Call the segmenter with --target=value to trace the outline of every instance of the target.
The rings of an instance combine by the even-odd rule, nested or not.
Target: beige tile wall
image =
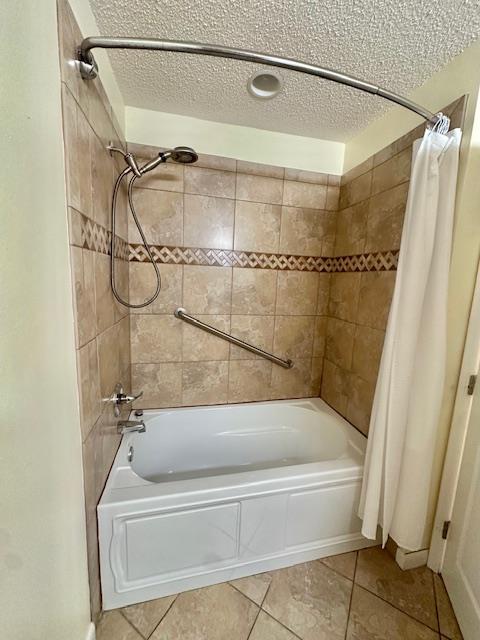
[[[142,310],[136,310],[131,316],[132,382],[135,389],[143,389],[144,396],[137,406],[144,408],[227,403],[319,395],[324,350],[329,276],[315,272],[283,271],[265,269],[168,264],[160,266],[163,288],[157,302]],[[331,255],[333,250],[339,187],[339,177],[202,155],[197,164],[189,166],[167,164],[139,181],[135,196],[138,212],[150,243],[158,245],[209,248],[313,256]],[[293,370],[284,370],[174,318],[173,311],[179,306],[204,321],[278,355],[295,361]],[[132,262],[130,266],[130,298],[136,302],[146,299],[156,287],[152,264]],[[156,148],[130,144],[129,149],[140,158],[149,158],[159,152]],[[130,242],[138,242],[138,234],[130,218],[129,236]]]
[[[116,433],[116,420],[110,407],[101,400],[111,395],[116,382],[120,380],[130,389],[130,322],[128,310],[115,302],[111,293],[109,278],[109,256],[103,253],[86,249],[82,231],[82,215],[106,229],[110,228],[110,205],[114,176],[118,168],[104,147],[111,141],[117,146],[125,146],[100,82],[85,83],[73,66],[75,51],[82,37],[69,6],[65,0],[59,0],[58,7],[63,121],[72,277],[74,286],[74,301],[79,396],[83,449],[87,527],[87,536],[92,614],[96,618],[100,611],[100,597],[97,542],[96,507],[119,443],[119,437]],[[119,288],[128,296],[128,262],[118,261]],[[124,194],[120,201],[118,234],[127,241],[126,208]]]
[[[358,273],[332,273],[331,279],[321,397],[359,429],[367,434],[389,310],[397,271],[378,271]],[[345,256],[373,252],[399,250],[409,185],[413,141],[422,136],[425,128],[422,124],[361,164],[342,176],[335,239],[335,256]],[[451,116],[451,127],[461,126],[466,98],[460,98],[443,110]]]
[[[74,300],[80,408],[84,461],[89,567],[93,618],[100,612],[96,508],[119,442],[111,408],[101,400],[110,395],[116,382],[122,380],[127,388],[144,389],[143,408],[226,403],[309,396],[320,395],[356,426],[366,433],[394,280],[396,272],[332,273],[168,264],[161,265],[163,288],[158,300],[145,309],[130,313],[112,298],[109,281],[109,257],[100,241],[96,250],[87,249],[85,218],[92,229],[110,230],[109,209],[114,177],[121,167],[104,149],[109,142],[126,146],[100,82],[84,83],[72,63],[82,37],[66,0],[58,0],[67,193]],[[168,164],[142,178],[134,199],[148,238],[152,244],[312,256],[341,256],[391,250],[399,247],[408,183],[412,141],[422,132],[419,127],[344,176],[341,185],[338,177],[203,155],[195,166]],[[174,319],[175,307],[182,306],[202,320],[295,362],[290,372]],[[118,260],[119,289],[136,303],[150,296],[156,284],[151,264]],[[139,242],[138,232],[127,217],[124,191],[119,201],[118,234],[124,241]],[[158,152],[157,148],[133,145],[131,150],[147,159]],[[462,117],[464,101],[449,107],[457,121]]]

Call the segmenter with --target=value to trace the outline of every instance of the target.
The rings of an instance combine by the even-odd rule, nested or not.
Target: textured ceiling
[[[480,0],[202,0],[90,0],[101,35],[130,36],[193,40],[270,52],[333,68],[403,94],[418,86],[480,36]],[[261,66],[243,62],[174,53],[132,52],[109,52],[114,70],[127,105],[197,117],[205,119],[333,140],[345,140],[387,109],[391,103],[330,82],[284,70],[274,70],[284,81],[283,92],[271,101],[259,101],[250,96],[246,88],[247,80]]]

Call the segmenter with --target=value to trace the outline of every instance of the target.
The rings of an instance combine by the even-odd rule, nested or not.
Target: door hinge
[[[469,395],[473,395],[475,388],[477,379],[477,375],[470,375],[469,380],[467,387],[467,394]]]
[[[444,521],[442,529],[442,539],[446,540],[447,538],[451,522],[452,521]]]

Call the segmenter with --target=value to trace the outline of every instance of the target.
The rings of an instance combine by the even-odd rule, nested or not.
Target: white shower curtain
[[[460,128],[447,134],[427,130],[423,138],[414,142],[410,187],[403,230],[396,283],[389,317],[371,417],[359,514],[363,521],[362,534],[374,540],[379,524],[383,529],[383,544],[389,535],[402,547],[408,550],[417,550],[423,547],[432,467],[445,373],[446,348],[447,296],[459,149],[461,137]]]

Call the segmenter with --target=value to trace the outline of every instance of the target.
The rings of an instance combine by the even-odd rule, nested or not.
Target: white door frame
[[[444,523],[451,520],[465,443],[471,411],[473,395],[469,395],[467,390],[470,376],[478,374],[480,363],[480,269],[477,274],[461,368],[457,389],[452,420],[436,512],[428,562],[428,566],[434,571],[439,573],[442,569],[447,541],[442,536]],[[478,384],[480,388],[480,378]]]

